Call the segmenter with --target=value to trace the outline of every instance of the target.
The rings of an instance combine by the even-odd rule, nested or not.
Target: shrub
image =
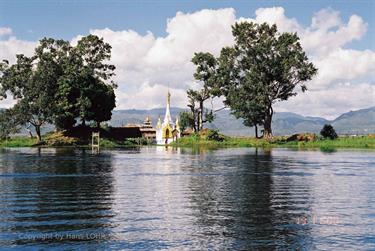
[[[60,132],[56,132],[48,135],[48,136],[45,137],[45,143],[50,146],[70,146],[79,144],[79,140],[78,138],[66,136],[63,131],[62,133],[60,130]]]
[[[221,142],[225,140],[224,136],[220,134],[219,134],[218,130],[210,130],[207,134],[206,139],[208,140],[217,141]]]
[[[333,139],[332,140],[337,138],[338,136],[331,124],[325,124],[320,133],[322,137],[327,138]]]
[[[336,152],[336,148],[334,146],[324,145],[320,147],[320,149],[322,152],[331,153]]]

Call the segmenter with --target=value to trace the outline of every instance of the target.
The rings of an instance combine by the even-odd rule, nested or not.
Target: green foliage
[[[1,96],[5,99],[9,91],[13,96],[18,101],[13,109],[17,114],[20,124],[30,123],[34,126],[39,140],[41,140],[40,127],[48,122],[52,122],[54,113],[56,109],[55,100],[55,95],[58,89],[57,84],[57,79],[61,73],[58,56],[65,47],[61,47],[65,44],[61,41],[51,41],[43,39],[35,50],[35,54],[31,57],[27,57],[23,55],[17,55],[17,59],[16,64],[12,65],[5,61],[0,67],[0,72]]]
[[[218,94],[218,89],[215,88],[217,66],[217,62],[215,57],[209,53],[195,53],[192,61],[196,66],[196,71],[194,74],[195,79],[202,82],[203,84],[202,88],[199,90],[188,89],[187,94],[189,101],[188,107],[189,107],[192,115],[191,117],[192,121],[190,121],[195,132],[197,132],[203,129],[203,124],[214,120],[214,116],[213,111],[208,109],[204,108],[204,102]]]
[[[111,79],[114,75],[115,66],[105,63],[110,60],[111,54],[111,46],[98,37],[93,35],[89,35],[79,40],[77,46],[72,48],[69,60],[64,66],[65,72],[64,76],[60,80],[60,86],[59,99],[60,109],[59,114],[65,118],[70,118],[69,121],[73,122],[72,119],[79,117],[83,124],[87,121],[95,121],[97,125],[101,122],[109,120],[112,115],[111,111],[115,108],[115,98],[114,89],[116,85]],[[69,129],[66,126],[62,129]]]
[[[41,139],[40,128],[47,123],[54,123],[59,130],[65,129],[70,130],[75,124],[78,117],[83,122],[93,120],[98,125],[103,121],[109,120],[113,116],[111,112],[115,106],[115,98],[114,89],[116,85],[111,79],[114,75],[114,66],[107,63],[111,56],[111,46],[96,36],[89,35],[79,40],[77,46],[73,47],[68,41],[45,38],[40,40],[33,56],[29,57],[22,55],[17,55],[17,62],[11,66],[7,60],[0,63],[0,97],[5,98],[9,92],[18,101],[13,109],[16,113],[19,124],[29,123],[34,126],[40,142]]]
[[[335,140],[318,140],[305,142],[303,141],[292,141],[288,142],[285,137],[274,137],[272,141],[264,139],[259,139],[247,137],[227,137],[222,141],[209,140],[207,137],[200,137],[196,134],[186,137],[179,139],[178,143],[172,143],[173,145],[177,145],[183,147],[196,147],[200,146],[217,148],[218,147],[264,147],[268,148],[273,147],[282,147],[306,149],[319,149],[325,152],[334,152],[338,148],[348,148],[371,149],[375,149],[375,139],[369,136],[355,137],[340,137]]]
[[[222,49],[220,56],[216,61],[218,65],[216,70],[211,79],[212,88],[219,95],[223,95],[225,99],[224,103],[231,108],[234,115],[238,118],[243,118],[245,125],[250,126],[262,125],[264,129],[264,134],[266,138],[272,137],[272,131],[271,126],[273,113],[273,106],[275,102],[286,100],[290,97],[297,94],[295,87],[300,86],[303,92],[307,89],[303,83],[309,80],[317,73],[317,69],[309,61],[300,44],[297,34],[293,33],[279,33],[275,24],[271,26],[266,23],[258,24],[251,22],[240,22],[231,27],[234,38],[236,44],[232,47],[226,47]]]
[[[74,137],[69,137],[65,135],[64,134],[64,133],[60,131],[61,132],[52,133],[45,137],[45,141],[44,143],[49,146],[72,146],[79,145],[80,143],[79,139]]]
[[[0,112],[0,139],[4,139],[8,138],[10,134],[13,134],[19,132],[20,129],[19,124],[18,118],[12,109],[7,109]]]
[[[30,147],[35,145],[36,143],[37,145],[37,140],[36,138],[22,137],[16,137],[5,140],[0,140],[0,147]]]
[[[189,127],[193,129],[195,125],[194,122],[194,114],[192,112],[188,111],[181,111],[179,115],[180,127],[182,131],[183,131]]]
[[[113,148],[121,146],[116,142],[108,139],[101,139],[100,142],[100,146],[104,148]]]
[[[110,120],[112,115],[112,110],[116,107],[115,100],[115,96],[114,89],[110,86],[104,84],[104,83],[100,83],[96,85],[95,89],[92,89],[92,93],[90,93],[89,98],[91,102],[91,106],[88,110],[90,115],[86,117],[88,120],[92,120],[96,122],[98,128],[101,122]]]
[[[225,137],[223,135],[219,134],[219,131],[217,130],[210,130],[207,135],[206,138],[208,140],[216,141],[221,142],[225,140]]]
[[[332,125],[328,124],[325,124],[320,132],[321,136],[324,138],[330,138],[332,140],[338,138],[338,136]]]
[[[338,150],[333,146],[325,145],[321,145],[323,146],[320,146],[320,150],[323,152],[330,153],[335,152]]]

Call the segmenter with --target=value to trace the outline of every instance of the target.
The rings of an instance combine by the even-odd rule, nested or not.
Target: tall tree
[[[180,111],[179,117],[181,130],[183,131],[189,127],[193,129],[193,130],[195,129],[195,125],[194,114],[190,111],[182,111],[181,113]]]
[[[89,96],[91,103],[89,110],[90,115],[88,119],[96,122],[98,130],[100,127],[100,123],[106,121],[110,120],[112,115],[112,110],[116,107],[115,100],[115,96],[114,89],[110,86],[105,84],[99,80],[96,80],[95,85],[94,83],[95,88],[93,88]]]
[[[111,112],[115,105],[115,97],[113,89],[117,87],[112,78],[114,75],[115,66],[107,63],[111,57],[111,46],[102,39],[94,35],[89,35],[79,40],[77,45],[74,49],[74,55],[79,57],[79,59],[75,61],[79,63],[79,73],[76,84],[76,88],[73,88],[74,92],[78,91],[78,97],[76,100],[76,106],[80,118],[83,124],[88,120],[95,118],[95,121],[99,122],[111,119]],[[96,113],[95,107],[97,111],[99,107],[106,107],[105,114],[101,115]],[[104,104],[104,101],[108,102],[108,106]],[[99,113],[104,111],[99,109]]]
[[[225,102],[232,110],[235,115],[245,119],[245,124],[250,125],[263,124],[264,131],[264,135],[267,139],[272,137],[272,129],[271,125],[274,112],[273,105],[278,101],[286,100],[291,97],[297,95],[295,88],[299,85],[304,93],[307,89],[303,82],[310,80],[317,73],[317,69],[314,66],[308,59],[300,44],[299,39],[296,33],[279,33],[275,24],[271,26],[266,23],[258,24],[251,22],[240,22],[231,27],[235,42],[234,46],[223,48],[219,60],[218,81],[221,92],[225,98]]]
[[[42,39],[39,45],[35,50],[35,54],[31,57],[27,57],[23,55],[17,55],[17,62],[13,65],[9,65],[9,61],[3,61],[0,67],[1,75],[0,81],[1,89],[0,94],[2,98],[6,98],[9,91],[17,101],[14,110],[17,111],[21,118],[20,123],[29,123],[34,126],[39,141],[41,141],[41,128],[44,124],[53,122],[54,115],[56,111],[56,105],[55,98],[58,90],[57,79],[62,75],[61,62],[62,58],[66,55],[69,47],[67,42],[62,40]]]
[[[45,38],[41,40],[32,57],[27,57],[23,55],[17,55],[17,62],[11,66],[5,59],[0,65],[0,98],[6,98],[9,92],[17,102],[13,110],[18,113],[21,123],[29,123],[34,126],[38,139],[41,140],[41,127],[47,123],[54,123],[58,129],[71,129],[76,122],[76,118],[81,118],[82,122],[93,119],[98,124],[111,118],[111,112],[115,105],[115,97],[114,90],[116,86],[112,79],[115,67],[107,63],[110,59],[111,46],[96,36],[90,35],[79,40],[77,46],[73,47],[67,41],[50,39]]]
[[[13,109],[7,109],[0,111],[0,139],[6,139],[10,136],[8,135],[19,132],[21,128],[20,128],[19,124],[20,124],[18,120],[19,118]]]
[[[59,84],[58,101],[60,110],[55,120],[56,126],[61,129],[71,129],[76,122],[76,118],[80,119],[82,124],[85,125],[86,121],[93,120],[99,123],[111,119],[111,112],[115,106],[115,98],[114,89],[116,86],[112,79],[114,75],[115,66],[107,63],[111,57],[111,46],[102,39],[94,35],[89,35],[79,40],[76,46],[71,49],[67,60],[64,65],[64,74],[59,80]]]
[[[212,122],[214,118],[212,110],[209,110],[204,107],[204,102],[211,98],[215,95],[212,88],[214,86],[216,79],[217,62],[215,57],[209,53],[195,53],[192,61],[196,66],[196,71],[194,74],[195,79],[202,82],[203,84],[202,88],[199,90],[188,89],[187,93],[189,100],[189,106],[193,115],[195,123],[194,127],[195,131],[199,131],[203,128],[203,124],[207,122]],[[195,102],[199,106],[196,108]]]

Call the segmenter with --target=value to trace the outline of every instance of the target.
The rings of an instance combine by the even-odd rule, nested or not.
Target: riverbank
[[[297,148],[306,149],[318,148],[322,150],[331,151],[337,148],[375,149],[375,136],[370,136],[344,137],[340,137],[334,140],[324,139],[318,139],[311,141],[287,141],[285,137],[274,137],[274,139],[270,141],[263,139],[258,139],[251,137],[232,137],[224,136],[218,140],[210,140],[204,137],[200,137],[196,135],[192,135],[192,136],[180,138],[177,143],[175,142],[169,145],[177,147],[204,147],[208,148],[231,147],[260,147],[265,148],[278,147]],[[90,143],[88,139],[84,140],[72,137],[67,137],[58,133],[46,135],[44,141],[38,143],[36,138],[24,137],[16,137],[6,140],[0,141],[0,147],[61,147],[65,146],[74,147],[90,147]],[[121,141],[103,138],[100,144],[102,148],[115,148],[132,147],[142,145],[148,145],[147,141],[136,139]]]
[[[0,140],[0,148],[9,147],[91,147],[91,138],[86,137],[82,138],[73,137],[65,136],[63,133],[60,132],[56,133],[51,133],[43,136],[43,141],[38,142],[36,138],[24,137],[21,136],[13,137],[7,140]],[[100,141],[100,148],[121,148],[132,147],[147,144],[148,142],[144,140],[138,139],[132,139],[121,141],[113,140],[115,139],[102,138]]]
[[[176,143],[174,143],[171,145],[182,147],[254,147],[277,147],[300,148],[318,148],[329,151],[338,148],[354,148],[371,149],[375,149],[375,137],[368,136],[346,137],[340,137],[334,140],[326,139],[318,139],[311,141],[287,141],[285,137],[274,137],[274,139],[270,141],[263,139],[258,139],[251,137],[224,137],[221,141],[214,140],[210,140],[193,135],[193,136],[182,138]]]

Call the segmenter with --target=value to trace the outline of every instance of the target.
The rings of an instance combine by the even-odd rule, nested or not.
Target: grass
[[[288,146],[292,146],[300,148],[319,148],[323,149],[342,148],[362,148],[375,149],[375,138],[367,136],[360,136],[356,137],[340,137],[334,140],[326,139],[319,139],[315,141],[303,142],[297,142],[295,141],[283,143],[279,143],[278,145]]]
[[[324,139],[319,139],[312,141],[286,141],[284,137],[275,137],[271,142],[263,139],[258,139],[251,137],[234,137],[222,136],[221,141],[209,140],[205,137],[194,134],[191,136],[179,139],[178,143],[172,143],[173,146],[188,147],[202,147],[209,148],[232,147],[260,147],[265,148],[278,147],[282,147],[302,149],[319,149],[325,152],[334,152],[338,148],[375,149],[375,137],[371,135],[367,136],[351,137],[340,137],[334,140]],[[61,133],[51,133],[44,136],[44,142],[38,144],[37,139],[26,137],[16,137],[6,140],[0,141],[0,147],[20,147],[43,146],[72,146],[89,147],[90,142],[88,140],[84,141],[79,139],[65,136]],[[138,143],[145,144],[147,142],[139,142],[136,140],[116,141],[107,138],[101,139],[100,144],[102,148],[111,148],[132,147],[138,145]]]
[[[0,143],[0,147],[30,147],[35,145],[36,143],[37,145],[37,140],[36,138],[24,137],[16,137],[6,140],[1,140]]]
[[[50,133],[44,135],[42,142],[38,142],[36,138],[24,137],[14,137],[10,139],[6,140],[0,140],[0,148],[7,147],[31,147],[35,146],[42,147],[65,147],[69,146],[74,147],[90,147],[91,142],[91,138],[85,140],[73,137],[68,137],[64,135],[64,134],[60,132]],[[138,142],[137,140],[133,140],[117,141],[110,139],[105,138],[101,138],[100,143],[100,148],[112,148],[131,147],[136,146],[140,144],[145,144],[145,141]]]
[[[318,139],[314,141],[293,141],[287,142],[284,137],[275,137],[272,141],[268,141],[264,139],[259,139],[248,137],[227,137],[222,141],[214,141],[201,138],[197,135],[193,135],[193,136],[182,138],[176,143],[172,143],[172,145],[184,147],[195,147],[199,146],[206,147],[214,147],[212,148],[221,147],[262,147],[266,148],[271,147],[283,147],[305,149],[320,149],[326,152],[334,152],[338,148],[352,148],[371,149],[375,149],[375,138],[367,136],[351,137],[340,137],[334,140],[326,139]]]

